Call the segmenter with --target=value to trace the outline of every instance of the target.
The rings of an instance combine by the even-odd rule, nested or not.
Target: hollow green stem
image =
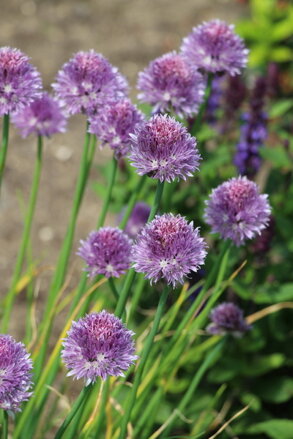
[[[61,426],[58,430],[55,436],[55,439],[61,439],[63,435],[69,425],[79,409],[86,401],[87,397],[88,397],[92,387],[91,385],[84,387],[79,396],[76,400],[67,416]]]
[[[197,115],[194,123],[191,130],[191,135],[195,136],[198,132],[202,123],[203,118],[211,92],[213,78],[213,74],[209,72],[207,80],[207,85],[205,91],[204,99],[200,107],[199,111]]]
[[[157,213],[159,209],[162,196],[164,188],[164,182],[158,181],[155,197],[154,202],[152,206],[151,211],[148,218],[148,222],[152,221]]]
[[[134,406],[138,389],[140,384],[143,371],[153,344],[154,338],[158,331],[159,326],[161,318],[163,314],[164,309],[167,299],[169,291],[168,285],[161,294],[159,303],[156,312],[154,319],[152,328],[149,334],[146,339],[143,350],[141,355],[141,359],[136,370],[135,375],[134,381],[126,404],[125,411],[123,417],[121,421],[121,427],[118,439],[125,439],[127,429],[127,425],[130,419],[131,413]]]
[[[1,438],[4,439],[8,439],[8,422],[9,420],[8,415],[6,410],[3,410],[3,418],[2,429],[2,433]]]
[[[145,184],[147,177],[145,174],[139,181],[139,182],[132,194],[130,199],[128,203],[122,219],[119,225],[120,229],[124,229],[132,212],[134,206],[142,189]]]
[[[15,296],[17,283],[21,274],[24,260],[30,236],[32,222],[34,214],[38,191],[39,185],[42,166],[42,158],[43,146],[42,137],[38,136],[37,154],[33,176],[31,193],[28,204],[28,208],[25,219],[23,233],[21,243],[18,254],[10,290],[8,292],[5,302],[5,307],[2,324],[2,332],[6,332],[8,328],[9,322],[10,317]]]
[[[0,193],[1,191],[1,186],[3,178],[6,159],[7,151],[8,150],[9,132],[10,118],[9,114],[4,114],[3,120],[2,137],[2,143],[0,151]]]
[[[188,403],[189,403],[202,379],[207,370],[214,364],[223,348],[225,340],[223,338],[214,348],[213,350],[209,352],[205,359],[197,371],[188,387],[187,391],[181,400],[177,408],[177,413],[183,413]],[[171,419],[161,438],[163,439],[168,437],[173,425],[176,418],[174,415]]]

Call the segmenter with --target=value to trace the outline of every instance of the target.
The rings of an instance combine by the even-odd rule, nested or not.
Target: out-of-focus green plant
[[[238,32],[246,41],[250,49],[249,63],[251,67],[263,67],[269,62],[291,62],[293,55],[293,35],[292,31],[293,25],[293,5],[290,1],[268,0],[250,0],[250,10],[251,14],[250,18],[239,22],[236,27]]]

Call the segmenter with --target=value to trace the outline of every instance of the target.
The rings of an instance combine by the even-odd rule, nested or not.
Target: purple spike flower
[[[20,342],[16,342],[12,337],[8,335],[0,334],[0,409],[16,412],[20,410],[21,403],[28,400],[32,394],[30,391],[32,384],[31,378],[32,362],[29,355],[26,350],[24,345]]]
[[[106,105],[125,96],[128,87],[125,78],[118,72],[117,68],[113,67],[106,58],[92,50],[85,52],[79,52],[72,57],[62,68],[57,75],[57,81],[52,85],[55,90],[58,97],[64,104],[66,109],[69,114],[74,114],[82,112],[90,115],[95,113]]]
[[[190,35],[183,39],[181,49],[184,55],[189,62],[206,72],[217,73],[222,73],[226,72],[233,76],[240,74],[241,70],[246,66],[248,51],[245,47],[243,40],[239,36],[234,33],[234,26],[228,24],[220,20],[216,19],[204,23],[196,27],[194,27]]]
[[[147,222],[151,209],[149,205],[143,202],[138,202],[134,207],[125,228],[125,232],[133,239],[136,239],[137,236]]]
[[[28,57],[19,50],[6,47],[0,48],[0,116],[20,110],[24,106],[30,103],[34,99],[39,96],[42,85],[41,78],[39,73],[34,66],[31,65]]]
[[[98,313],[94,313],[87,315],[76,322],[72,322],[72,326],[63,342],[62,358],[66,366],[69,370],[67,376],[73,376],[77,379],[84,378],[86,385],[93,383],[100,377],[104,380],[109,376],[124,376],[123,371],[128,369],[137,357],[134,353],[135,351],[132,339],[134,333],[126,328],[120,319],[104,310]]]
[[[203,264],[206,254],[206,242],[200,237],[198,228],[194,229],[192,222],[188,223],[185,218],[179,215],[175,216],[172,214],[165,214],[161,216],[158,216],[144,227],[137,239],[137,243],[133,245],[132,257],[134,264],[134,269],[138,272],[145,273],[145,277],[156,283],[162,278],[166,280],[168,284],[172,284],[173,288],[179,283],[184,283],[184,277],[196,270]]]
[[[268,224],[271,209],[266,194],[260,194],[257,184],[249,180],[245,177],[233,178],[222,184],[212,191],[209,200],[206,201],[205,220],[212,228],[212,233],[219,233],[223,239],[230,239],[238,246],[244,243],[245,239],[252,239],[264,229]]]
[[[191,116],[197,113],[199,105],[203,100],[205,84],[202,76],[195,67],[189,65],[183,57],[175,52],[170,52],[152,61],[144,71],[139,73],[137,88],[141,92],[138,96],[139,99],[152,105],[154,113],[161,112],[169,112],[173,110],[179,117]]]
[[[177,178],[185,179],[193,175],[194,171],[198,169],[200,156],[196,147],[196,139],[190,135],[182,124],[174,119],[166,115],[155,115],[147,122],[143,124],[136,130],[135,135],[131,135],[132,139],[132,145],[130,157],[133,166],[136,168],[139,175],[147,175],[152,178],[159,179],[161,182],[165,180],[169,183]]]
[[[251,329],[251,326],[247,324],[243,316],[243,312],[238,306],[231,302],[227,302],[219,305],[212,310],[210,316],[212,323],[207,327],[207,331],[211,334],[216,335],[222,335],[230,333],[236,337],[240,337],[246,332]]]
[[[36,99],[30,104],[19,111],[12,116],[12,121],[20,131],[22,136],[26,137],[30,134],[34,134],[48,137],[56,133],[65,132],[67,121],[61,109],[58,101],[57,101],[46,93],[43,93],[42,96]]]
[[[133,105],[129,99],[123,99],[103,109],[90,119],[90,123],[89,132],[96,134],[103,144],[103,145],[108,143],[115,152],[116,159],[124,156],[129,152],[130,146],[130,138],[129,134],[134,132],[137,125],[142,123],[144,119],[143,114]]]
[[[85,260],[87,267],[85,270],[89,272],[89,276],[93,277],[99,274],[102,274],[108,278],[111,277],[120,277],[129,268],[130,264],[131,242],[127,235],[118,228],[104,227],[96,231],[91,232],[86,240],[81,242],[81,246],[76,254],[80,256]]]

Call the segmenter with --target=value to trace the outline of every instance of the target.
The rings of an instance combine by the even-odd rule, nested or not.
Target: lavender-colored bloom
[[[143,202],[138,202],[134,207],[125,228],[125,232],[131,237],[129,238],[135,239],[146,223],[148,219],[151,209],[149,205]]]
[[[139,73],[137,88],[141,92],[138,96],[139,99],[152,105],[154,113],[161,112],[160,113],[174,111],[179,117],[191,116],[197,113],[199,105],[203,99],[205,84],[202,76],[194,66],[189,65],[183,57],[175,52],[170,52],[152,61],[144,71]]]
[[[206,118],[207,120],[211,125],[215,123],[217,119],[216,112],[220,106],[221,104],[221,100],[223,93],[222,84],[223,86],[223,81],[225,80],[225,76],[216,76],[213,79],[211,86],[211,93],[208,99],[206,109]]]
[[[261,77],[257,79],[254,87],[250,101],[250,107],[249,112],[241,116],[244,122],[241,128],[241,135],[240,140],[237,146],[237,151],[234,158],[234,163],[237,167],[239,172],[241,175],[254,176],[258,170],[261,164],[261,158],[259,152],[260,147],[262,146],[267,136],[267,116],[263,109],[267,88],[267,82],[265,78]]]
[[[229,333],[237,337],[241,336],[247,331],[251,329],[251,326],[247,324],[243,316],[243,312],[238,306],[231,302],[227,302],[219,305],[212,310],[210,316],[212,323],[207,327],[207,331],[211,334],[216,335],[223,335]]]
[[[104,380],[109,376],[124,376],[123,371],[128,369],[137,357],[134,353],[135,351],[132,339],[133,332],[127,329],[119,318],[104,310],[98,313],[92,313],[77,321],[72,323],[72,326],[63,342],[62,358],[66,366],[69,370],[67,376],[73,376],[77,379],[83,378],[87,385],[95,382],[99,376]]]
[[[102,274],[108,278],[111,277],[120,277],[129,268],[130,264],[131,242],[127,235],[118,228],[104,227],[96,231],[91,232],[85,241],[81,240],[81,245],[77,253],[80,256],[84,259],[87,265],[88,266],[84,269],[89,272],[89,276],[93,277],[99,274]]]
[[[188,223],[185,218],[179,215],[175,216],[172,214],[165,214],[161,216],[156,216],[154,220],[146,225],[142,230],[133,247],[132,256],[134,263],[134,269],[138,272],[145,273],[145,277],[155,283],[161,279],[165,279],[168,283],[175,287],[177,283],[184,283],[184,277],[194,271],[196,272],[203,263],[206,255],[206,242],[200,237],[198,228],[194,229],[192,222]]]
[[[206,72],[217,73],[221,73],[226,72],[233,76],[240,74],[241,70],[246,66],[248,51],[245,47],[243,40],[239,36],[234,33],[234,26],[228,24],[220,20],[216,19],[204,23],[196,27],[194,27],[190,35],[183,39],[181,49],[187,60],[198,68]]]
[[[271,209],[266,194],[260,194],[258,185],[244,177],[233,178],[225,182],[212,191],[209,200],[206,201],[205,220],[212,228],[212,233],[219,233],[223,239],[230,239],[238,246],[243,244],[246,239],[252,239],[264,229],[268,224]]]
[[[37,135],[46,136],[50,136],[56,133],[65,132],[67,121],[61,109],[59,102],[57,101],[46,93],[43,93],[42,96],[36,99],[30,104],[19,111],[12,116],[12,121],[20,131],[22,136],[26,137],[32,133]]]
[[[21,403],[28,400],[31,395],[30,389],[32,384],[31,379],[32,362],[29,355],[26,350],[24,345],[20,342],[16,342],[12,337],[8,335],[0,334],[0,408],[4,410],[16,412],[20,410]]]
[[[155,115],[147,122],[138,127],[134,135],[131,135],[132,139],[132,145],[130,157],[133,166],[136,168],[139,175],[147,175],[152,178],[158,179],[162,182],[163,181],[171,182],[177,178],[184,179],[193,175],[194,171],[198,169],[200,156],[196,147],[196,139],[190,135],[182,124],[174,119],[166,115]]]
[[[90,119],[90,124],[89,131],[94,134],[96,134],[103,144],[109,144],[111,148],[115,151],[116,158],[120,158],[124,156],[129,152],[130,146],[130,138],[129,134],[134,132],[137,125],[142,123],[144,119],[143,114],[133,105],[129,99],[124,99],[114,103],[111,105],[104,108]]]
[[[39,92],[42,86],[41,78],[39,73],[34,66],[31,65],[28,57],[19,50],[6,47],[0,48],[0,116],[19,110],[24,106],[30,103],[34,99],[39,96]]]
[[[68,114],[74,114],[82,112],[90,115],[95,113],[106,105],[125,96],[127,89],[127,83],[124,77],[118,72],[117,68],[113,67],[106,58],[92,50],[85,52],[79,52],[72,57],[62,68],[57,75],[57,81],[52,85],[55,90],[58,97],[63,103]]]

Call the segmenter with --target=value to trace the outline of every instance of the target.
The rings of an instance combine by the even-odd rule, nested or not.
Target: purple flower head
[[[245,47],[243,40],[239,36],[234,33],[234,26],[228,24],[220,20],[216,19],[204,23],[196,27],[194,27],[190,35],[183,39],[181,50],[188,61],[204,71],[214,73],[219,72],[226,72],[233,76],[240,74],[241,70],[246,66],[248,51]]]
[[[135,351],[132,339],[133,332],[127,329],[119,318],[103,310],[98,313],[94,313],[87,315],[76,322],[74,321],[63,342],[62,358],[66,366],[69,370],[67,376],[73,376],[77,379],[83,378],[87,385],[95,382],[99,376],[104,380],[109,376],[124,376],[123,371],[128,369],[137,357],[134,353]]]
[[[219,305],[212,310],[210,316],[212,323],[207,327],[207,331],[211,334],[216,335],[223,335],[229,333],[237,337],[241,336],[247,331],[251,329],[251,326],[246,323],[243,317],[243,312],[238,306],[231,302],[227,302]]]
[[[194,171],[198,169],[200,156],[196,147],[196,139],[190,135],[182,124],[174,119],[166,115],[155,115],[147,122],[143,124],[136,130],[135,135],[131,135],[132,139],[132,145],[130,157],[133,166],[136,168],[139,175],[147,175],[152,178],[159,179],[161,182],[165,180],[169,183],[177,178],[185,179],[193,175]]]
[[[58,102],[46,93],[43,93],[41,96],[19,111],[12,116],[12,121],[20,131],[22,136],[26,137],[32,133],[37,135],[46,136],[50,136],[56,133],[65,132],[67,122]]]
[[[130,138],[129,134],[134,132],[137,125],[142,123],[144,119],[143,114],[133,105],[129,99],[123,99],[103,109],[90,119],[90,126],[89,131],[94,134],[96,134],[103,144],[109,144],[111,148],[115,151],[116,158],[120,158],[124,156],[129,152],[130,146]]]
[[[260,194],[257,184],[249,180],[245,177],[233,178],[222,184],[212,191],[209,200],[206,201],[205,220],[212,228],[212,233],[219,233],[223,239],[230,239],[238,246],[244,243],[245,239],[252,239],[264,229],[268,225],[271,208],[268,202],[266,194]]]
[[[113,67],[106,58],[92,50],[85,52],[79,52],[72,57],[62,68],[58,73],[56,82],[52,85],[55,90],[58,97],[64,104],[68,114],[74,114],[82,112],[88,115],[95,113],[106,105],[125,96],[128,87],[125,78],[118,72],[117,68]]]
[[[20,410],[21,403],[28,400],[31,395],[30,389],[32,384],[31,379],[32,362],[29,355],[26,350],[24,345],[20,342],[16,342],[12,337],[8,335],[0,334],[0,409],[16,412]]]
[[[28,57],[19,50],[6,47],[0,48],[0,116],[16,111],[27,105],[34,99],[39,96],[40,90],[42,86],[41,78],[39,73],[34,66],[31,65]]]
[[[138,88],[141,93],[138,95],[139,99],[152,105],[154,113],[161,112],[169,112],[173,110],[179,117],[191,116],[197,113],[199,105],[202,102],[204,93],[204,81],[202,75],[179,54],[172,52],[164,55],[152,61],[144,71],[139,73],[138,82]]]
[[[206,242],[200,237],[198,228],[194,229],[192,222],[188,223],[185,218],[171,214],[165,214],[161,216],[156,216],[154,220],[146,225],[142,230],[133,247],[132,256],[134,263],[134,267],[137,272],[145,273],[145,277],[153,282],[156,282],[163,278],[175,288],[177,283],[184,283],[184,277],[194,271],[196,272],[203,263],[206,255]]]
[[[87,267],[85,270],[89,272],[89,276],[93,277],[99,274],[102,274],[108,278],[111,277],[120,277],[130,267],[131,241],[124,232],[117,228],[108,227],[104,227],[96,231],[91,232],[85,241],[80,241],[81,245],[77,253],[80,256],[85,260]]]
[[[135,205],[125,228],[125,232],[131,237],[129,238],[135,239],[146,223],[148,219],[151,209],[149,205],[143,202],[140,202]]]

